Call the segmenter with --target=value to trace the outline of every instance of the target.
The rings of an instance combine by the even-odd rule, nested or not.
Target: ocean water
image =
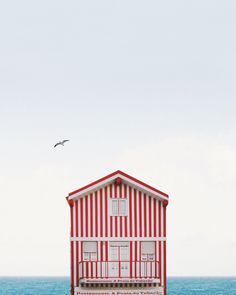
[[[0,277],[0,295],[69,295],[69,286],[70,282],[68,277],[4,277]],[[217,277],[193,277],[189,278],[179,277],[169,277],[168,280],[168,295],[199,295],[197,294],[206,295],[236,295],[236,277],[221,278]]]

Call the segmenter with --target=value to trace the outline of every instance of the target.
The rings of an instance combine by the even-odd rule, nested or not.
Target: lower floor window
[[[97,259],[97,242],[83,242],[83,260],[86,261],[96,261]]]
[[[154,261],[155,259],[155,242],[151,241],[153,242],[142,242],[141,245],[141,260],[144,261]]]

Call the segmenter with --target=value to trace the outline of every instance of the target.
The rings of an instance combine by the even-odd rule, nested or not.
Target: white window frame
[[[110,198],[109,207],[109,215],[112,216],[127,216],[128,214],[128,202],[127,198]],[[113,211],[113,202],[117,202],[118,208],[116,215]],[[120,212],[120,202],[125,202],[125,208],[124,212]]]

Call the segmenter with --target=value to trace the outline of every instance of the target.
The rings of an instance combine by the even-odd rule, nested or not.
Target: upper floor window
[[[151,241],[149,243],[149,241],[147,242],[142,242],[141,245],[141,257],[142,261],[154,261],[155,259],[155,242]]]
[[[110,215],[115,216],[126,216],[127,214],[127,201],[126,199],[122,199],[116,198],[118,199],[111,199],[110,202],[111,207],[110,214]]]
[[[97,259],[97,242],[83,242],[83,260],[86,261],[96,261]]]

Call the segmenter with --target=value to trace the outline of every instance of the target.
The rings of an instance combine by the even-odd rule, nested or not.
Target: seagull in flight
[[[64,140],[57,142],[54,146],[54,148],[58,146],[59,145],[65,146],[64,145],[64,143],[70,141],[68,140]]]

